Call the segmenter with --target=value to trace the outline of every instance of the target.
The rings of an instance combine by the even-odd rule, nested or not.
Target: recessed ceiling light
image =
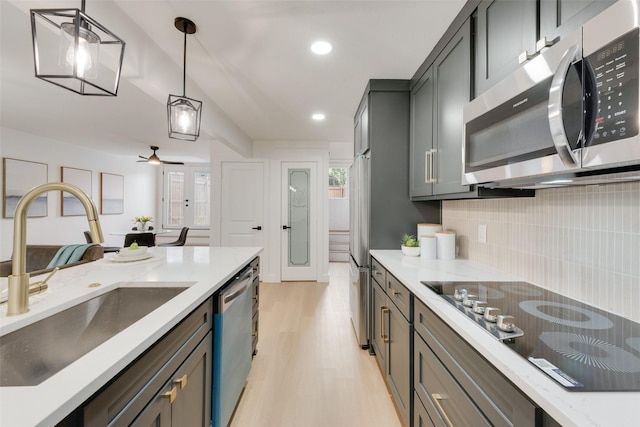
[[[325,41],[316,41],[318,42],[314,42],[311,46],[311,50],[316,54],[319,55],[323,55],[327,54],[332,51],[332,45],[329,43]]]
[[[312,119],[315,121],[321,121],[325,119],[325,114],[321,113],[316,113],[312,115]]]

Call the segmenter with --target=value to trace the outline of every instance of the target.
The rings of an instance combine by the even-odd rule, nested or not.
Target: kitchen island
[[[93,395],[211,296],[245,266],[261,253],[262,248],[174,247],[155,247],[149,249],[152,258],[134,262],[114,262],[109,256],[104,259],[72,268],[61,270],[49,280],[49,289],[44,293],[30,298],[30,312],[21,315],[6,317],[6,306],[0,307],[0,337],[88,299],[108,292],[121,285],[135,283],[167,287],[184,286],[188,288],[127,328],[44,381],[34,386],[0,387],[0,426],[48,426],[55,425]]]
[[[424,260],[419,257],[403,256],[400,250],[372,250],[371,255],[412,293],[416,299],[422,302],[532,401],[563,426],[614,426],[618,427],[639,425],[634,411],[636,402],[640,401],[640,392],[571,392],[566,390],[533,365],[486,332],[477,327],[459,310],[421,283],[421,281],[519,281],[518,277],[466,260]]]

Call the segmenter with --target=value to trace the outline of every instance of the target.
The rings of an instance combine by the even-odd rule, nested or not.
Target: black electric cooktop
[[[422,282],[462,312],[480,328],[479,333],[489,333],[540,369],[564,388],[573,391],[640,391],[640,324],[541,288],[526,282]],[[514,316],[504,323],[514,331],[506,332],[498,329],[497,324],[486,320],[484,314],[477,314],[485,307],[498,308],[503,315]],[[463,289],[474,297],[468,298],[466,306],[460,299],[464,294]],[[470,304],[475,298],[481,303],[476,303],[477,311]]]

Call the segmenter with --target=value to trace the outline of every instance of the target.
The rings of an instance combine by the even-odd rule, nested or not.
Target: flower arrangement
[[[153,220],[151,216],[141,216],[137,217],[134,217],[133,222],[136,223],[140,223],[145,224],[149,222],[152,222]]]

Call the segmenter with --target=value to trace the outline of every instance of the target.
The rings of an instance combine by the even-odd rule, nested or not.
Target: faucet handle
[[[45,291],[48,287],[47,281],[52,277],[59,271],[60,267],[55,267],[45,278],[45,279],[41,281],[37,281],[29,284],[29,295],[33,295],[41,293]]]

